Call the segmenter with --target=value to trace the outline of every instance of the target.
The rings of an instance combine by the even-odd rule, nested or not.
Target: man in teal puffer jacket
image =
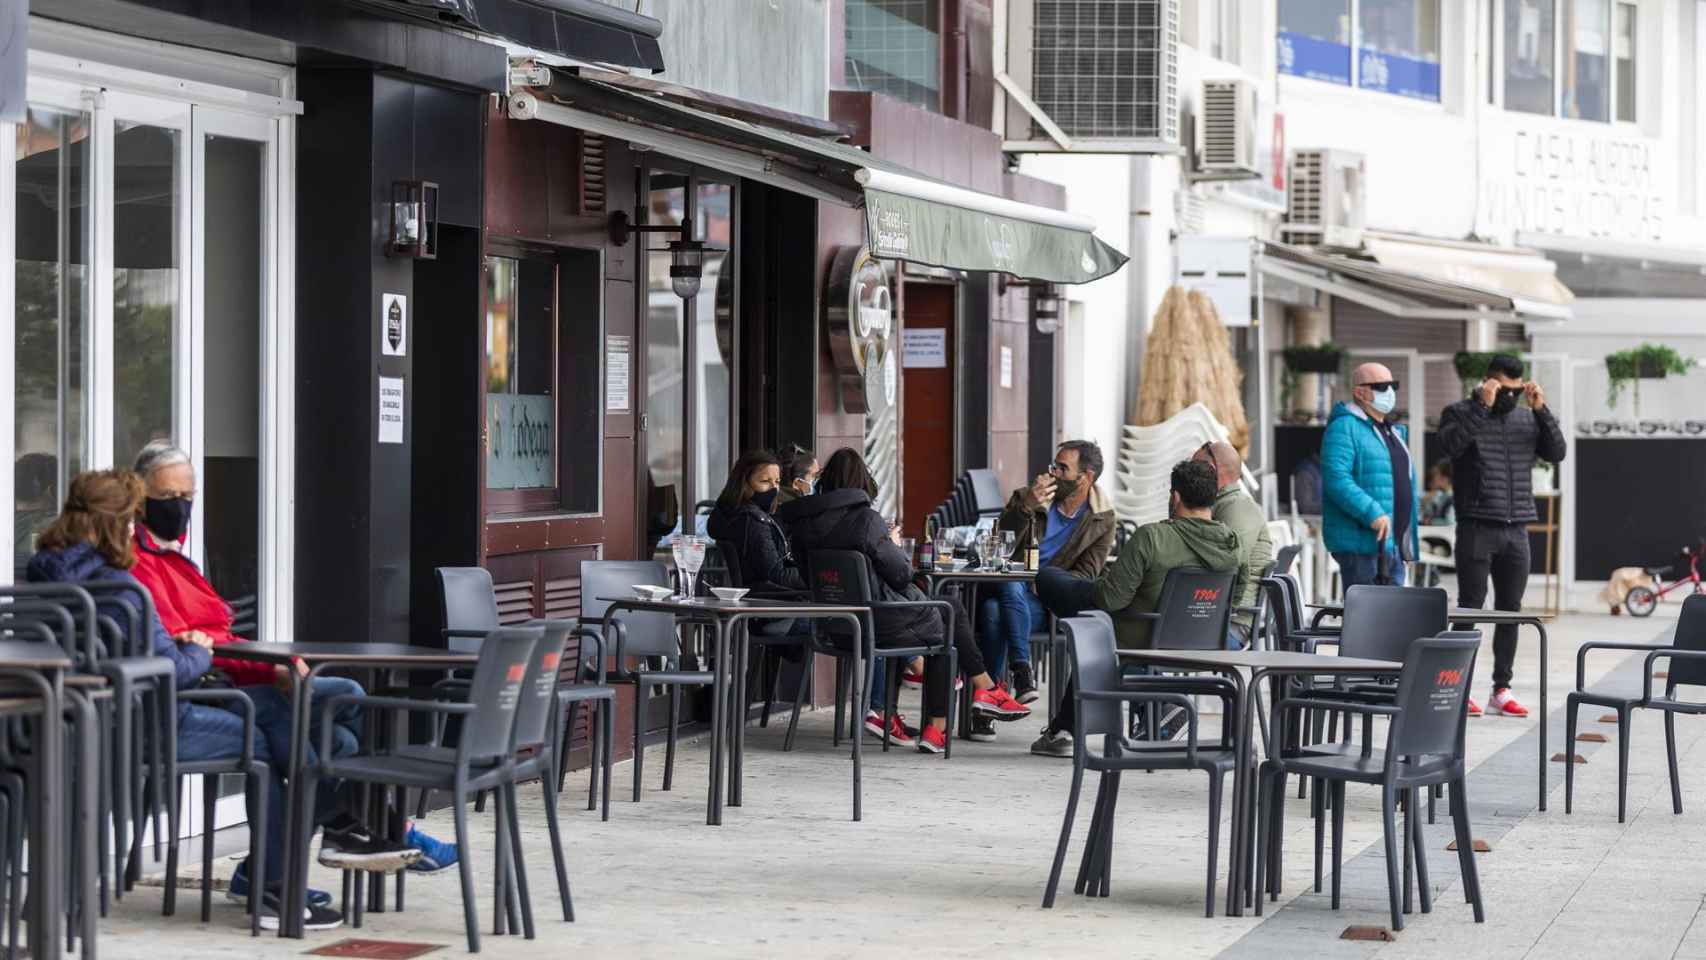
[[[1385,366],[1372,363],[1361,365],[1352,373],[1352,402],[1335,405],[1320,451],[1323,486],[1323,536],[1326,547],[1340,567],[1344,587],[1373,582],[1378,572],[1379,543],[1385,545],[1388,572],[1394,583],[1402,584],[1404,576],[1401,560],[1416,557],[1419,498],[1415,470],[1409,454],[1407,430],[1388,419],[1396,407],[1399,385]]]

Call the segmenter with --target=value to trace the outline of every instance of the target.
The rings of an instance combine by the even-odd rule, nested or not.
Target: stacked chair
[[[956,481],[949,497],[930,514],[929,519],[937,527],[956,528],[974,526],[981,520],[998,516],[1005,504],[1005,499],[995,472],[986,468],[967,470]]]

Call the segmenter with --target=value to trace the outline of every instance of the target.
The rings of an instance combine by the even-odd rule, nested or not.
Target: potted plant
[[[1487,378],[1487,369],[1492,359],[1498,353],[1490,352],[1459,351],[1455,354],[1453,360],[1455,369],[1466,392],[1471,392]],[[1527,373],[1527,367],[1524,363],[1524,377]]]
[[[1284,348],[1283,357],[1287,370],[1294,373],[1337,374],[1342,366],[1345,350],[1330,341],[1315,345],[1295,345]]]
[[[1610,354],[1604,358],[1610,382],[1608,398],[1608,405],[1615,407],[1625,386],[1634,385],[1636,401],[1638,405],[1638,381],[1642,379],[1662,379],[1673,373],[1685,374],[1698,363],[1693,357],[1684,357],[1671,347],[1643,342],[1639,347]]]

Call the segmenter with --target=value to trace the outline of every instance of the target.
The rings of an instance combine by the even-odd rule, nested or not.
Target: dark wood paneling
[[[627,412],[612,412],[606,409],[604,421],[605,438],[621,437],[631,439],[635,436],[636,416],[635,411],[640,400],[639,393],[644,381],[637,376],[638,354],[642,352],[635,331],[634,287],[631,281],[610,279],[604,283],[604,316],[606,337],[623,336],[628,338],[629,358],[629,408]],[[599,395],[601,405],[608,399],[602,390]],[[611,466],[607,460],[606,471]]]
[[[632,438],[607,438],[604,447],[604,512],[607,519],[604,529],[605,559],[637,559],[636,492],[635,455],[637,446]]]
[[[487,112],[486,154],[488,175],[486,179],[486,228],[492,235],[545,239],[549,234],[548,204],[541,201],[549,195],[551,176],[545,158],[544,131],[559,129],[552,124],[533,122],[515,122],[502,115],[495,101]]]
[[[922,537],[923,520],[950,494],[954,480],[953,432],[955,423],[956,366],[955,335],[955,287],[944,284],[910,283],[905,285],[905,328],[910,330],[937,329],[947,330],[948,364],[943,368],[906,368],[901,379],[905,415],[901,419],[904,469],[901,479],[901,518],[907,536]]]

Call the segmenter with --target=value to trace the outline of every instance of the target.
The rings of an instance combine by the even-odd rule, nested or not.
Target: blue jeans
[[[1084,610],[1095,609],[1095,582],[1058,567],[1046,566],[1039,570],[1035,585],[1036,593],[1042,606],[1057,617],[1072,617]]]
[[[993,596],[984,599],[980,609],[980,644],[988,674],[999,680],[1005,676],[1009,664],[1030,663],[1030,634],[1042,630],[1046,624],[1046,613],[1041,601],[1024,583],[1010,581],[997,584]]]
[[[1335,552],[1331,556],[1340,567],[1342,586],[1347,589],[1353,585],[1372,584],[1378,573],[1376,554],[1358,554]],[[1389,546],[1387,560],[1388,574],[1394,585],[1403,585],[1405,580],[1405,570],[1395,547]]]

